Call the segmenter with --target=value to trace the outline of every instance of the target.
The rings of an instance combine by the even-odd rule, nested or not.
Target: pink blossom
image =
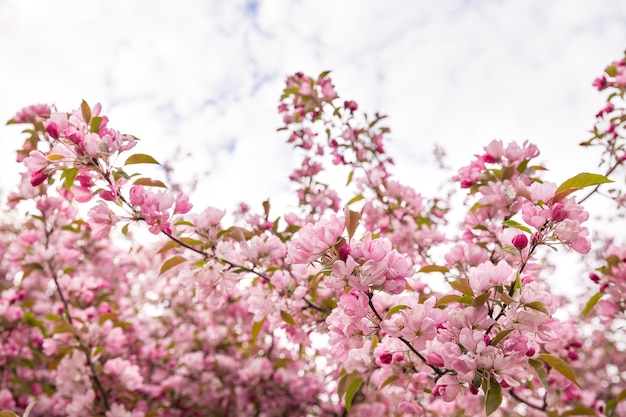
[[[345,225],[343,218],[333,215],[329,218],[323,219],[316,223],[309,223],[299,230],[297,237],[288,244],[288,253],[286,261],[289,263],[309,263],[319,258],[325,252],[336,244],[337,240],[343,232]]]
[[[174,207],[174,212],[180,214],[184,214],[188,212],[192,209],[192,205],[189,201],[189,197],[181,193],[179,193],[176,198],[175,209]]]
[[[118,378],[120,382],[129,390],[135,390],[141,387],[143,383],[143,378],[140,373],[139,367],[124,359],[120,358],[114,358],[105,362],[103,369],[105,373],[114,377]]]
[[[436,385],[433,389],[432,394],[433,397],[442,397],[446,402],[450,402],[455,400],[460,393],[461,387],[457,379],[453,375],[446,374],[438,380]]]
[[[468,275],[470,285],[474,291],[481,292],[493,286],[496,286],[510,284],[515,278],[515,270],[508,264],[504,260],[495,265],[491,262],[486,262],[474,268],[471,268]]]
[[[111,227],[116,224],[117,218],[111,212],[107,206],[103,201],[99,201],[89,212],[90,225],[92,230],[92,235],[94,239],[101,239],[109,234]]]
[[[28,157],[23,160],[24,165],[26,166],[31,173],[42,171],[47,167],[48,163],[47,156],[40,151],[34,150],[30,152]]]

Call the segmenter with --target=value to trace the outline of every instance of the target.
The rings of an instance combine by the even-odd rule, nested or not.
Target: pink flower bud
[[[436,353],[431,353],[426,356],[426,363],[430,365],[439,367],[443,367],[444,365],[443,357],[440,354]]]
[[[344,108],[352,112],[356,111],[358,108],[358,104],[354,101],[344,101]]]
[[[136,205],[141,205],[144,203],[145,199],[145,192],[143,186],[133,186],[130,191],[130,198],[131,204]]]
[[[102,190],[99,192],[99,196],[103,199],[107,201],[114,201],[116,200],[116,196],[112,191],[108,190]]]
[[[351,252],[351,250],[350,246],[346,243],[343,243],[339,246],[338,251],[338,255],[341,260],[345,262]]]
[[[521,251],[523,249],[527,247],[528,243],[528,239],[526,235],[524,234],[519,234],[515,236],[514,236],[511,242],[515,248]]]
[[[600,279],[600,277],[596,274],[592,272],[592,273],[589,274],[589,279],[593,281],[595,284],[599,283]]]
[[[43,170],[39,170],[41,171],[34,172],[31,174],[31,178],[30,182],[33,187],[37,186],[41,184],[45,181],[47,180],[48,176],[49,175],[45,174]]]
[[[384,364],[389,364],[392,362],[393,358],[392,354],[390,352],[386,351],[382,352],[379,357],[381,363]]]
[[[59,129],[55,122],[50,120],[45,123],[45,130],[52,138],[57,139],[58,139],[59,135]]]
[[[568,214],[567,210],[565,210],[564,205],[562,202],[557,202],[552,206],[551,211],[551,216],[555,222],[559,222],[567,218]]]

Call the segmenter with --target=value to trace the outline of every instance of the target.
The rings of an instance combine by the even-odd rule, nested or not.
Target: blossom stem
[[[512,389],[510,389],[509,392],[510,396],[516,400],[517,401],[526,405],[531,408],[540,411],[544,411],[545,413],[547,406],[547,404],[544,398],[544,404],[540,406],[532,403],[522,398]]]

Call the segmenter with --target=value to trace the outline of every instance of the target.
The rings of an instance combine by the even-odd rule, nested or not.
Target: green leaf
[[[580,386],[576,380],[575,372],[569,365],[567,362],[560,358],[552,355],[546,354],[538,354],[539,359],[551,366],[554,369],[575,384],[580,387]]]
[[[331,71],[327,70],[322,72],[321,72],[318,77],[318,79],[322,79],[326,77]]]
[[[490,345],[495,345],[504,339],[507,335],[511,333],[514,329],[508,329],[500,332],[491,340]]]
[[[348,384],[353,375],[354,374],[345,374],[339,379],[338,384],[337,390],[339,397],[343,397],[346,391],[347,387]],[[345,373],[345,369],[341,369],[341,373]]]
[[[606,415],[609,417],[613,417],[615,408],[616,408],[618,403],[622,401],[626,398],[626,390],[623,390],[617,397],[612,399],[606,403]]]
[[[47,156],[47,159],[50,161],[55,161],[60,160],[64,158],[64,156],[59,154],[51,154]]]
[[[91,115],[91,111],[90,107],[86,101],[82,99],[81,106],[81,112],[83,116],[83,118],[86,123],[90,123]]]
[[[531,229],[521,224],[514,220],[509,219],[502,222],[503,226],[515,228],[521,230],[530,234],[532,234],[532,233]]]
[[[125,165],[138,164],[156,164],[160,165],[158,161],[157,161],[152,157],[148,155],[144,154],[134,154],[127,158],[127,159],[124,164]]]
[[[283,321],[291,325],[292,326],[296,326],[296,323],[293,317],[287,312],[283,310],[281,310],[280,314]]]
[[[46,314],[43,317],[51,321],[58,322],[62,321],[63,319],[58,315],[50,313]]]
[[[55,334],[64,333],[76,333],[77,330],[74,326],[67,322],[63,321],[56,324],[50,333],[51,335]]]
[[[78,168],[76,167],[70,167],[72,168],[68,168],[64,169],[62,175],[61,173],[61,178],[64,178],[64,186],[66,190],[69,190],[73,185],[73,184],[78,172]]]
[[[519,173],[523,173],[526,171],[528,164],[530,160],[529,159],[525,159],[517,166],[517,170]]]
[[[184,257],[180,255],[176,255],[166,260],[161,267],[159,274],[160,275],[161,275],[170,269],[182,263],[187,261],[188,260]]]
[[[590,186],[613,182],[605,176],[599,174],[585,173],[581,173],[562,183],[557,189],[556,193],[566,190],[574,188],[578,189]]]
[[[547,387],[547,373],[545,369],[544,368],[543,363],[537,360],[533,359],[529,359],[528,362],[530,366],[534,369],[537,376],[542,383],[544,387]]]
[[[395,305],[389,309],[386,315],[386,317],[389,317],[399,311],[410,308],[406,305]]]
[[[354,171],[351,171],[348,176],[347,183],[346,182],[346,187],[350,185],[352,181],[353,177]]]
[[[582,313],[582,317],[584,318],[588,316],[588,315],[598,302],[604,294],[602,292],[598,292],[591,297],[586,304],[586,305]]]
[[[155,187],[168,188],[164,183],[158,180],[154,180],[149,178],[139,178],[134,181],[135,186],[136,185],[151,186]]]
[[[348,233],[348,237],[351,238],[353,237],[356,230],[358,226],[360,218],[361,218],[361,214],[358,212],[350,210],[347,210],[346,226]]]
[[[569,195],[581,189],[579,188],[572,188],[557,192],[556,192],[552,199],[553,203],[558,202],[562,200]]]
[[[119,317],[119,314],[114,312],[108,312],[110,313],[105,313],[100,316],[98,320],[98,325],[103,325],[107,320],[111,320],[114,324],[115,320]]]
[[[469,280],[466,278],[457,278],[457,279],[453,281],[449,281],[450,286],[454,289],[460,292],[465,295],[472,297],[474,296],[473,290],[469,284]]]
[[[399,376],[394,374],[386,379],[381,385],[379,388],[379,390],[383,389],[386,386],[395,381],[399,379]]]
[[[0,417],[19,417],[19,416],[11,411],[6,410],[2,410],[1,412],[0,410]]]
[[[525,304],[525,306],[541,312],[549,316],[550,316],[550,314],[547,307],[543,302],[537,301],[533,301],[533,302]]]
[[[90,132],[93,133],[98,133],[100,129],[102,122],[102,117],[96,116],[97,117],[93,117],[90,123]]]
[[[588,415],[595,416],[596,414],[595,410],[582,406],[578,406],[561,414],[560,417],[575,416],[583,416]]]
[[[264,324],[265,320],[266,319],[262,319],[262,320],[253,323],[251,334],[251,338],[253,342],[256,340]]]
[[[360,376],[352,380],[346,391],[345,398],[345,406],[347,411],[349,412],[351,408],[354,397],[360,388],[363,380]]]
[[[355,196],[347,202],[347,205],[350,205],[354,203],[364,199],[364,196],[361,194]]]
[[[499,383],[493,378],[490,379],[489,387],[487,391],[485,401],[485,405],[486,415],[489,416],[498,409],[502,402],[502,396],[501,387]]]
[[[606,74],[610,76],[611,77],[615,77],[617,74],[617,67],[614,65],[609,65],[605,70]]]
[[[454,302],[458,302],[461,297],[462,296],[460,296],[456,294],[449,294],[444,296],[443,296],[438,299],[436,304],[435,307],[441,307],[449,304]]]
[[[449,268],[445,267],[446,266],[432,265],[427,265],[422,267],[416,272],[427,273],[434,272],[438,272],[445,273],[449,272]]]
[[[490,292],[485,292],[473,300],[472,305],[473,307],[478,308],[482,306],[486,303],[489,298],[490,294]]]
[[[168,240],[157,252],[157,254],[161,254],[162,253],[170,250],[175,248],[179,246],[179,243],[175,241],[171,240]]]

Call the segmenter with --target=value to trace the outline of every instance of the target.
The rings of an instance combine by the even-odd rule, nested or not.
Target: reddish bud
[[[116,194],[109,190],[101,190],[98,195],[103,199],[107,201],[115,201],[116,199]]]
[[[579,354],[573,351],[569,351],[567,354],[568,359],[573,360],[571,361],[580,359],[579,358]]]
[[[564,204],[561,202],[557,202],[552,206],[551,211],[551,216],[555,222],[559,222],[567,218],[568,214],[564,207]]]
[[[593,281],[595,284],[599,283],[600,279],[600,278],[597,274],[592,272],[592,273],[589,274],[589,279]]]
[[[382,352],[379,357],[381,363],[384,364],[389,364],[392,362],[393,358],[392,354],[390,352],[386,351]]]
[[[344,108],[352,112],[356,111],[358,108],[358,104],[354,101],[344,101]]]
[[[426,356],[426,364],[438,367],[443,367],[444,365],[443,357],[440,354],[436,353],[431,353]]]
[[[347,257],[349,256],[351,252],[351,248],[350,247],[347,243],[343,243],[339,246],[338,250],[338,254],[339,258],[343,261],[346,261]]]
[[[515,248],[521,251],[523,249],[527,247],[528,243],[528,239],[526,235],[524,234],[519,234],[515,236],[514,236],[511,242]]]
[[[57,139],[58,139],[59,135],[59,129],[55,122],[49,121],[48,122],[45,126],[45,130],[52,138]]]
[[[39,170],[41,171],[34,172],[31,174],[31,178],[30,182],[33,187],[37,186],[43,183],[48,177],[47,173],[46,175],[43,170]]]

